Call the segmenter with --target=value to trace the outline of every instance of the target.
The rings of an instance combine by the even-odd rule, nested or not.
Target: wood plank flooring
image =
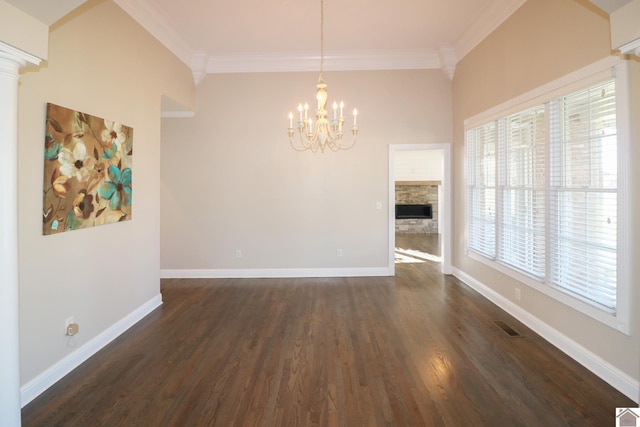
[[[163,305],[24,408],[22,426],[454,426],[614,426],[616,407],[638,406],[452,276],[441,276],[438,264],[427,262],[396,265],[396,277],[293,279],[216,279],[162,280]],[[523,336],[513,339],[494,324],[501,319]]]

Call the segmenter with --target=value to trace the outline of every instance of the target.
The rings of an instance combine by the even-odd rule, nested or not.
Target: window
[[[498,242],[499,259],[506,264],[536,278],[544,278],[545,272],[545,161],[545,106],[537,106],[520,113],[513,114],[498,122],[503,129],[499,141],[499,187],[498,196],[500,231]]]
[[[468,204],[471,208],[468,222],[469,248],[492,259],[495,255],[495,180],[496,138],[495,123],[490,123],[483,126],[467,131],[468,191]]]
[[[566,80],[548,95],[532,96],[527,108],[512,107],[491,111],[491,120],[474,119],[477,125],[467,126],[465,137],[467,164],[467,249],[470,255],[614,327],[627,332],[627,309],[620,302],[627,295],[626,266],[622,255],[620,236],[621,218],[625,217],[622,200],[626,195],[620,191],[620,177],[624,175],[619,149],[628,144],[617,129],[625,126],[626,111],[618,112],[621,97],[619,86],[626,87],[608,71],[607,78],[598,73],[597,77],[589,76],[588,83],[577,82],[568,93],[558,94],[567,85]]]
[[[615,82],[611,80],[551,102],[552,116],[551,127],[550,202],[550,282],[613,313],[616,309],[617,245],[617,139],[615,93]]]

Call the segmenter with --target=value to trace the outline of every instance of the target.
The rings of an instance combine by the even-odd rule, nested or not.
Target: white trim
[[[618,50],[625,54],[632,54],[638,56],[640,56],[640,38],[639,38],[635,40],[634,40],[619,47]]]
[[[628,232],[632,229],[633,210],[632,205],[633,195],[630,181],[632,168],[631,161],[631,148],[633,144],[631,126],[632,127],[629,72],[628,61],[624,61],[615,66],[616,80],[616,110],[618,153],[618,233],[617,238],[618,242],[617,259],[618,270],[617,283],[625,285],[617,287],[616,299],[616,305],[618,325],[618,329],[629,335],[632,333],[630,325],[631,315],[631,301],[633,297],[631,293],[632,283],[631,275],[632,261],[631,257],[632,249],[632,233]]]
[[[308,268],[286,269],[165,269],[160,271],[160,277],[164,279],[175,278],[318,278],[341,277],[372,277],[389,276],[393,275],[386,267],[372,267],[370,268]]]
[[[320,60],[319,51],[311,52],[249,52],[220,55],[214,54],[207,56],[205,72],[209,74],[222,73],[267,72],[283,72],[320,71]],[[381,51],[352,51],[326,52],[324,58],[324,71],[381,70],[428,69],[438,69],[442,67],[438,51],[431,49],[423,50]]]
[[[162,305],[162,296],[159,294],[117,322],[109,328],[95,337],[61,360],[21,387],[21,406],[23,407],[81,364],[87,360],[158,307]]]
[[[573,340],[552,327],[476,279],[459,269],[454,267],[454,276],[524,324],[576,361],[637,403],[640,390],[639,382]]]
[[[487,6],[455,43],[454,47],[457,54],[457,61],[461,60],[504,22],[525,3],[526,0],[509,0],[505,6],[504,2],[494,1],[488,2]]]
[[[627,335],[630,335],[628,322],[623,321],[625,318],[620,313],[617,315],[609,313],[575,296],[570,295],[546,283],[522,273],[510,267],[498,262],[485,257],[470,250],[468,253],[469,258],[479,262],[516,280],[554,299],[575,310]],[[620,300],[620,295],[617,299]]]
[[[455,49],[451,46],[447,44],[441,44],[438,52],[442,69],[449,79],[452,80],[454,76],[457,62],[457,58]]]
[[[41,59],[37,57],[19,49],[0,41],[0,53],[2,56],[4,58],[12,61],[20,67],[23,67],[27,65],[32,65],[37,66],[41,63]]]
[[[170,23],[165,18],[157,8],[153,6],[152,2],[145,0],[114,0],[114,2],[136,21],[171,52],[187,65],[190,66],[191,58],[193,54],[193,49]]]
[[[406,69],[443,69],[451,79],[456,63],[460,60],[512,15],[527,0],[501,0],[491,2],[473,21],[466,31],[460,36],[451,52],[443,52],[433,48],[410,51],[380,51],[352,52],[325,56],[325,70],[383,70]],[[194,60],[199,64],[202,56],[203,46],[191,46],[180,33],[179,29],[172,25],[170,17],[165,16],[152,0],[114,0],[120,7],[181,60],[193,69],[196,84],[202,77],[203,70],[196,66]],[[210,52],[207,56],[207,72],[213,73],[297,71],[318,71],[318,52],[313,53],[314,61],[308,61],[308,54],[292,53],[245,53],[221,54]],[[445,57],[444,62],[440,57],[443,53]]]
[[[395,151],[402,151],[425,150],[442,150],[444,154],[443,157],[443,171],[442,188],[443,200],[439,205],[442,209],[438,216],[441,229],[441,254],[442,258],[441,271],[444,274],[452,274],[452,180],[451,163],[452,159],[451,150],[451,144],[445,143],[437,144],[389,144],[388,167],[388,233],[389,249],[388,268],[391,275],[395,275]]]

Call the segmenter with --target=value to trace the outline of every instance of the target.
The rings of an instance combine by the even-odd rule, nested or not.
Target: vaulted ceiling
[[[207,73],[260,71],[315,71],[319,68],[320,45],[320,0],[113,0],[192,69],[196,82]],[[324,30],[325,70],[440,68],[452,78],[457,62],[522,5],[527,0],[324,0]],[[49,25],[85,0],[5,0]],[[631,0],[591,0],[597,6],[609,13]]]
[[[251,71],[286,71],[317,70],[320,47],[320,0],[182,0],[114,0],[125,10],[160,40],[193,69],[195,77],[205,73]],[[370,69],[441,68],[451,76],[458,61],[520,6],[524,0],[324,0],[324,43],[327,69]]]

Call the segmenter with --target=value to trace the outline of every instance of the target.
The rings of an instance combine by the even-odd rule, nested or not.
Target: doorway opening
[[[440,269],[443,274],[451,274],[451,148],[449,144],[404,144],[389,146],[389,267],[390,275],[395,275],[395,263],[440,262]],[[417,211],[415,208],[398,208],[397,205],[429,206],[427,215],[420,215],[416,218],[398,218],[397,212]],[[424,207],[419,212],[425,212]]]

